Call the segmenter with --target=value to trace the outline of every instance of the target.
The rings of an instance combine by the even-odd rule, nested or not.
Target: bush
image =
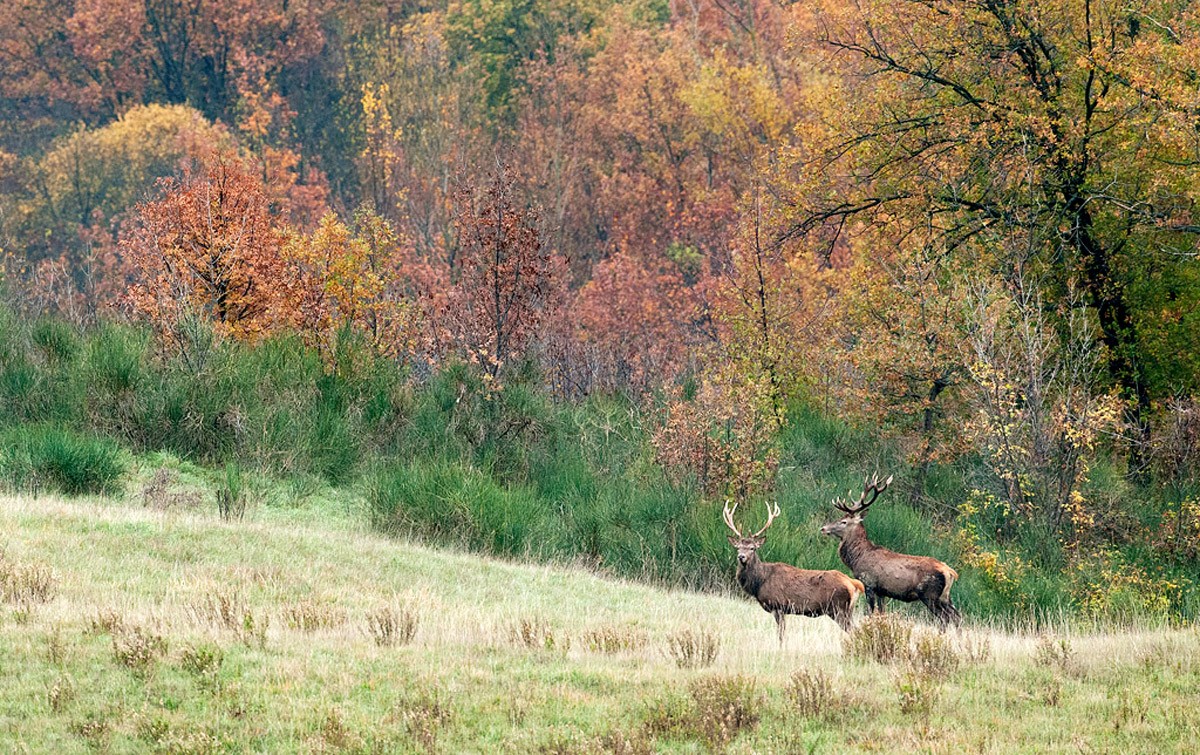
[[[0,432],[0,478],[13,488],[35,490],[45,487],[70,495],[101,494],[114,491],[125,467],[122,449],[111,441],[78,435],[68,431],[45,426],[28,426]]]
[[[856,626],[843,640],[844,648],[848,655],[860,660],[870,660],[885,664],[906,660],[909,656],[909,650],[913,632],[913,625],[908,621],[893,614],[871,614]]]
[[[690,690],[694,701],[694,726],[701,739],[710,751],[722,751],[741,731],[756,727],[760,720],[763,698],[752,679],[739,676],[718,676],[694,681]]]

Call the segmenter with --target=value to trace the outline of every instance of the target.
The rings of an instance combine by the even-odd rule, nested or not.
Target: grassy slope
[[[1200,638],[1195,629],[1070,636],[1074,658],[1057,665],[1038,658],[1039,639],[975,628],[958,641],[991,644],[990,659],[963,665],[942,681],[922,679],[907,684],[915,703],[901,709],[902,670],[843,657],[840,632],[827,620],[791,619],[787,645],[777,648],[771,618],[745,599],[674,592],[602,579],[584,571],[512,564],[403,544],[356,531],[354,525],[288,521],[285,516],[230,525],[199,515],[159,512],[120,502],[0,497],[0,538],[10,573],[44,563],[57,577],[53,598],[28,609],[10,601],[0,614],[0,751],[336,751],[401,751],[435,744],[445,752],[597,751],[615,746],[597,738],[613,732],[667,751],[702,751],[701,737],[670,717],[687,719],[693,680],[745,674],[764,695],[760,723],[732,740],[731,752],[850,751],[1196,751],[1200,746]],[[141,675],[118,661],[113,633],[98,626],[106,616],[165,639],[166,647]],[[406,646],[379,648],[367,630],[367,615],[395,602],[411,607],[420,621],[416,638]],[[794,671],[826,670],[840,703],[815,718],[798,713],[786,691]],[[668,637],[687,628],[719,635],[722,648],[713,667],[680,670],[669,651]],[[510,632],[520,620],[544,621],[557,642],[554,649],[522,647]],[[602,627],[646,644],[609,655],[589,649],[584,633]],[[238,622],[248,613],[266,634],[225,627],[210,609],[222,600],[241,604]],[[197,648],[219,648],[224,659],[215,675],[205,678],[187,658]],[[937,696],[931,712],[921,712],[921,693]],[[324,626],[308,631],[294,625],[305,617]],[[115,630],[121,644],[138,635]]]

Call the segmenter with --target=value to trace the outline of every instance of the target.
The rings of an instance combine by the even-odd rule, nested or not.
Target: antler
[[[778,503],[766,502],[766,505],[768,516],[767,520],[763,527],[752,536],[757,537],[763,534],[771,525],[775,519],[780,513],[780,509]]]
[[[741,532],[734,523],[733,515],[739,503],[731,501],[731,499],[727,499],[723,512],[723,518],[725,522],[738,538],[744,537]]]
[[[727,526],[740,538],[745,537],[737,527],[734,522],[734,513],[739,504],[727,498],[723,511],[723,518]],[[757,537],[763,534],[771,525],[775,519],[780,513],[780,508],[777,502],[773,504],[770,502],[766,503],[768,517],[766,522],[763,527],[750,537]]]
[[[863,491],[853,504],[845,504],[841,498],[835,498],[833,502],[834,507],[848,514],[857,514],[866,510],[893,481],[893,476],[889,476],[882,484],[877,474],[873,474],[870,478],[865,478]],[[865,500],[868,494],[871,496],[869,500]]]

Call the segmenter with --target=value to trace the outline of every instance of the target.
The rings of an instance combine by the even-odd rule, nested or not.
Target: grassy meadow
[[[742,595],[680,591],[607,578],[583,567],[534,565],[430,548],[376,535],[354,499],[318,493],[295,507],[257,496],[241,522],[222,521],[206,491],[181,484],[167,497],[146,471],[139,491],[113,497],[0,496],[0,676],[0,750],[7,752],[547,752],[1190,752],[1200,747],[1200,632],[1154,626],[1108,631],[1073,621],[1026,632],[967,621],[965,629],[941,636],[915,611],[898,622],[860,622],[849,644],[830,620],[790,619],[785,646],[778,646],[770,617]]]

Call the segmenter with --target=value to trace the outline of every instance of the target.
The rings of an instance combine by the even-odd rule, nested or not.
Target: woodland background
[[[376,528],[509,556],[584,562],[613,573],[703,588],[729,584],[732,565],[718,510],[731,497],[751,519],[771,497],[784,505],[763,556],[814,567],[837,566],[834,543],[816,534],[833,498],[877,468],[899,479],[869,519],[873,538],[894,549],[933,554],[959,568],[964,613],[1003,618],[1073,613],[1105,620],[1193,618],[1200,608],[1194,576],[1200,553],[1200,220],[1200,7],[1184,0],[814,0],[335,2],[328,0],[17,0],[0,19],[0,478],[9,488],[88,493],[118,490],[129,464],[166,453],[213,470],[233,496],[265,477],[286,482],[292,506],[327,488],[361,497]]]

